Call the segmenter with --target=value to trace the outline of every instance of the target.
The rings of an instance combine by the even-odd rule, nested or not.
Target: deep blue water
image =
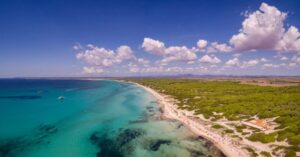
[[[189,156],[220,156],[220,152],[215,149],[210,142],[204,140],[194,135],[179,122],[175,121],[161,119],[159,110],[154,97],[135,85],[106,80],[58,80],[24,79],[0,79],[0,157],[91,157],[102,156],[100,157],[145,156],[178,156],[182,157]]]

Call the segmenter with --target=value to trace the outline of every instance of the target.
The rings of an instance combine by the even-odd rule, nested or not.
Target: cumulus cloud
[[[260,63],[260,60],[256,59],[253,60],[245,61],[241,64],[241,68],[246,68],[255,66]]]
[[[267,63],[262,66],[265,68],[276,68],[280,67],[280,65],[269,63]]]
[[[275,7],[269,5],[265,3],[261,3],[260,9],[250,14],[249,14],[242,24],[242,28],[238,34],[232,36],[230,42],[234,47],[236,51],[246,51],[260,49],[273,49],[276,45],[276,44],[281,38],[285,30],[284,27],[283,22],[286,18],[287,14],[280,11]]]
[[[146,73],[159,73],[164,72],[164,67],[160,66],[156,67],[158,66],[153,66],[155,67],[151,67],[143,68],[141,71],[141,72]]]
[[[101,47],[100,48],[91,44],[89,44],[86,48],[82,48],[76,55],[76,59],[84,61],[87,64],[91,66],[92,67],[84,67],[83,70],[86,73],[93,73],[91,72],[97,73],[104,72],[103,68],[105,68],[110,67],[114,65],[119,64],[126,60],[134,59],[135,57],[133,54],[133,52],[129,46],[123,45],[117,48],[117,50],[115,51]]]
[[[241,61],[237,58],[235,58],[228,60],[225,64],[226,67],[235,67],[233,66],[237,67],[242,68],[242,69],[252,67],[257,65],[262,62],[266,62],[267,60],[263,58],[261,59],[254,59],[246,61]]]
[[[292,68],[297,66],[297,63],[293,62],[289,63],[283,63],[279,64],[267,63],[263,65],[263,69],[270,68],[279,68],[280,67],[287,68],[289,68],[287,69]]]
[[[149,60],[141,58],[139,58],[138,57],[137,62],[144,65],[147,65],[151,62]]]
[[[287,17],[287,13],[281,11],[275,7],[269,5],[265,3],[261,3],[260,9],[252,13],[246,14],[246,18],[243,22],[239,33],[232,36],[229,42],[234,46],[234,50],[238,52],[266,49],[273,50],[280,52],[300,52],[300,33],[296,27],[292,26],[286,31],[284,25],[284,21]]]
[[[207,49],[206,53],[207,51],[207,53],[222,52],[231,52],[232,50],[232,49],[229,45],[222,43],[224,44],[220,44],[217,42],[212,42]]]
[[[238,66],[240,63],[239,59],[238,58],[234,58],[229,60],[225,63],[225,66],[230,67],[234,66]]]
[[[178,67],[177,66],[173,67],[169,67],[164,70],[167,72],[184,72],[184,69],[182,67]]]
[[[145,73],[161,73],[165,74],[170,73],[168,74],[175,73],[185,73],[202,72],[209,72],[210,68],[208,67],[201,66],[193,67],[189,67],[173,66],[167,67],[161,66],[157,65],[159,66],[155,66],[144,68],[141,69],[140,72]]]
[[[168,47],[165,51],[166,53],[166,57],[162,60],[163,62],[178,61],[191,61],[197,59],[197,56],[194,51],[190,49],[185,46],[170,46],[172,47]]]
[[[102,73],[105,71],[103,69],[96,67],[83,67],[82,71],[83,69],[83,73],[88,74],[98,73]]]
[[[289,31],[285,32],[282,38],[277,44],[275,48],[277,50],[283,52],[290,52],[294,51],[296,52],[300,52],[300,34],[297,28],[293,26],[292,26],[287,30]]]
[[[293,64],[294,63],[300,64],[300,56],[295,56],[297,55],[293,56],[291,60],[292,60]]]
[[[199,41],[198,39],[197,46],[201,49],[202,49],[206,47],[208,43],[208,41],[206,40],[200,39]]]
[[[146,52],[164,57],[159,62],[163,64],[168,64],[169,62],[176,61],[184,61],[188,62],[197,59],[197,56],[195,52],[198,50],[194,49],[195,48],[190,49],[185,46],[175,46],[165,47],[165,45],[163,42],[149,38],[144,38],[143,45],[142,43],[142,47]]]
[[[200,63],[206,63],[213,64],[217,64],[221,62],[221,60],[215,56],[204,55],[204,56],[199,59]]]
[[[297,63],[289,63],[289,65],[288,63],[289,67],[293,67],[297,66]]]
[[[240,57],[242,54],[240,53],[234,53],[232,56],[236,58]]]
[[[82,49],[82,46],[78,43],[76,43],[73,47],[74,50],[78,50]]]
[[[160,41],[149,38],[144,38],[144,40],[142,46],[142,47],[145,51],[155,55],[162,56],[166,55],[165,54],[165,48],[166,50],[164,43]]]
[[[130,63],[128,64],[129,70],[130,72],[135,73],[139,72],[140,70],[140,69],[136,64]]]
[[[261,57],[260,62],[268,62],[270,60],[264,59],[266,58],[262,58]]]
[[[188,61],[187,64],[194,64],[196,62],[194,61]]]
[[[133,51],[132,50],[129,46],[124,45],[119,47],[118,47],[116,51],[116,55],[115,53],[116,57],[115,58],[121,61],[126,60],[128,60],[136,57],[133,55]]]
[[[279,59],[282,61],[287,61],[289,58],[285,56],[283,56]]]

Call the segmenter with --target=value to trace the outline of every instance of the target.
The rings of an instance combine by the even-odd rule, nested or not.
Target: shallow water
[[[98,157],[119,157],[128,156],[132,157],[171,156],[189,157],[190,156],[221,156],[222,154],[209,142],[193,134],[183,125],[179,121],[165,120],[161,119],[159,110],[154,97],[136,85],[111,81],[79,80],[38,80],[9,79],[0,81],[0,156],[3,157],[9,156],[16,157],[20,156],[25,157]],[[61,96],[65,98],[61,100],[57,98]]]

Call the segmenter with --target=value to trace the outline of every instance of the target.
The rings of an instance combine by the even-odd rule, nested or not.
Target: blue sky
[[[82,1],[70,0],[60,1],[8,0],[1,0],[0,5],[0,77],[45,76],[126,76],[191,74],[234,75],[300,75],[300,43],[299,39],[300,17],[300,2],[296,0],[260,1],[253,0],[249,1],[243,0],[221,1],[185,1],[181,0],[145,1],[140,0],[132,1]]]

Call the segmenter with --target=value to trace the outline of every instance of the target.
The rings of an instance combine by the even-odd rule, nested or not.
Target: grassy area
[[[206,118],[219,119],[225,116],[227,119],[232,120],[248,119],[252,116],[256,115],[260,118],[280,117],[275,120],[280,126],[276,129],[283,129],[271,134],[256,133],[251,135],[248,139],[255,141],[259,141],[264,143],[268,142],[272,142],[276,140],[282,141],[287,139],[288,143],[299,148],[300,140],[300,86],[277,87],[250,85],[232,81],[212,81],[196,79],[132,79],[129,81],[133,81],[148,86],[161,92],[172,96],[181,102],[177,104],[181,109],[194,110],[196,114],[203,114]],[[239,125],[238,132],[241,132],[245,128]],[[224,113],[221,115],[216,115],[212,113]],[[290,150],[288,153],[291,154]]]
[[[218,124],[216,124],[211,127],[215,129],[220,129],[224,128],[224,127]]]
[[[240,126],[235,126],[237,132],[243,133],[243,129],[244,129],[248,128],[244,125],[238,125]]]
[[[227,129],[223,131],[228,134],[233,133],[234,133],[234,131],[230,129]]]

